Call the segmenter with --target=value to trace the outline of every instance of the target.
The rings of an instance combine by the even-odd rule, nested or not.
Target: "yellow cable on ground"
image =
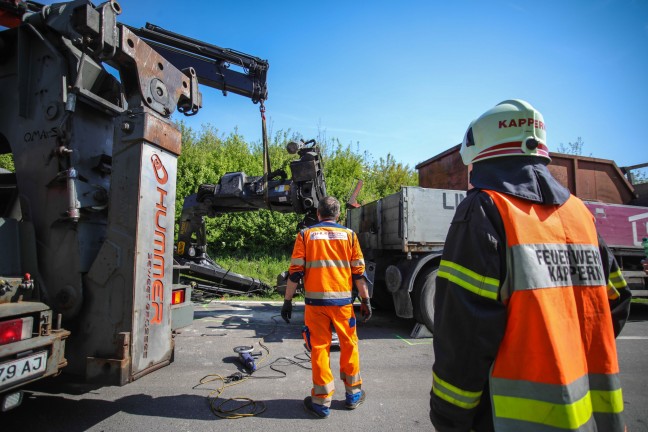
[[[251,379],[272,379],[283,378],[287,376],[286,372],[276,369],[275,364],[281,360],[285,360],[289,363],[277,366],[286,366],[295,365],[307,369],[311,369],[302,364],[306,363],[310,364],[310,355],[306,352],[306,358],[299,358],[299,354],[294,356],[298,361],[284,357],[277,358],[273,362],[263,366],[281,374],[280,376],[252,376],[252,374],[245,376],[239,372],[226,377],[218,374],[211,374],[202,378],[199,383],[193,387],[195,389],[199,387],[219,380],[222,384],[217,388],[211,390],[207,397],[208,399],[211,411],[217,416],[224,419],[237,419],[256,416],[266,411],[266,407],[265,403],[241,396],[219,400],[225,389],[242,383]],[[257,342],[265,350],[267,354],[261,358],[257,364],[259,366],[265,362],[270,355],[270,351],[268,347],[262,343],[263,338]],[[271,332],[263,337],[267,337],[275,331],[277,322],[274,316],[270,318],[275,322],[275,326]],[[227,408],[226,404],[233,404],[233,408]],[[255,372],[262,368],[257,367]],[[240,412],[245,409],[247,412]]]
[[[225,389],[232,386],[240,384],[250,378],[239,375],[235,375],[225,378],[217,374],[212,374],[201,379],[199,385],[204,385],[210,382],[220,380],[222,384],[220,387],[212,390],[207,397],[212,411],[217,416],[226,419],[236,419],[255,416],[261,414],[267,409],[263,402],[258,402],[246,397],[238,397],[223,399],[220,403],[216,403]],[[224,406],[228,403],[240,402],[245,401],[246,403],[227,409]],[[248,412],[240,412],[240,410],[249,406]],[[234,378],[240,376],[242,378]]]

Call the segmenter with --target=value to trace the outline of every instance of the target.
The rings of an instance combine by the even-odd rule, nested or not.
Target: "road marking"
[[[616,339],[638,340],[648,340],[648,336],[621,336]]]
[[[395,336],[407,344],[411,346],[418,345],[431,345],[432,343],[432,341],[417,342],[411,342],[408,340],[396,334]]]

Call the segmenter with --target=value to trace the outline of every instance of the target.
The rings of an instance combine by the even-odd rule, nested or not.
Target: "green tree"
[[[630,173],[632,184],[639,184],[648,183],[648,174],[646,170],[644,169],[637,169],[635,170],[631,170]]]
[[[14,172],[15,170],[13,155],[11,153],[7,154],[0,155],[0,167],[9,171]]]
[[[351,150],[350,145],[344,146],[339,142],[335,142],[335,146],[331,149],[324,148],[325,153],[323,156],[324,173],[327,184],[327,194],[336,197],[343,205],[349,197],[351,191],[359,179],[364,179],[365,167],[365,158]]]
[[[403,186],[418,185],[418,174],[408,166],[396,161],[392,154],[388,154],[386,158],[379,158],[377,162],[372,163],[366,173],[368,186],[368,194],[375,200],[396,192]]]
[[[556,151],[560,153],[569,154],[579,156],[583,156],[583,148],[585,144],[581,137],[577,137],[576,142],[569,142],[565,146],[562,142],[557,146]],[[592,154],[590,152],[589,157],[592,157]]]
[[[261,142],[249,143],[236,131],[226,136],[210,125],[205,125],[198,133],[180,122],[183,143],[182,152],[178,160],[178,173],[176,214],[179,219],[184,198],[196,192],[199,185],[208,183],[216,184],[225,173],[242,171],[249,176],[263,176],[263,146]],[[370,161],[369,154],[352,150],[351,145],[344,146],[337,140],[324,139],[319,143],[322,153],[323,169],[327,184],[327,194],[337,197],[344,205],[358,179],[364,180],[364,186],[358,198],[359,202],[369,202],[399,190],[402,185],[416,185],[418,180],[416,173],[407,166],[397,162],[391,154],[374,162]],[[215,257],[223,253],[267,253],[291,249],[298,223],[304,216],[291,213],[283,213],[262,209],[257,211],[225,214],[206,220],[207,239]],[[299,156],[287,154],[286,145],[291,141],[302,139],[300,135],[289,130],[276,132],[269,142],[269,153],[272,170],[283,169],[290,177],[289,164]]]
[[[579,156],[583,155],[583,148],[585,144],[581,137],[578,137],[574,143],[570,142],[566,145],[562,144],[563,143],[559,144],[556,150],[557,152]],[[633,184],[640,184],[648,182],[648,175],[646,171],[641,169],[630,170],[629,176]],[[589,157],[593,156],[590,152]]]

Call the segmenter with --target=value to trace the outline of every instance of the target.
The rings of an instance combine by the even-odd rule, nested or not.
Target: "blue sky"
[[[269,1],[210,1],[122,0],[120,21],[137,27],[151,22],[178,33],[269,60],[267,115],[271,132],[289,129],[311,139],[321,136],[352,145],[353,150],[366,151],[375,159],[391,153],[397,160],[412,167],[460,142],[469,122],[499,102],[511,98],[525,98],[544,114],[550,149],[583,138],[585,155],[615,160],[619,166],[648,162],[646,137],[643,130],[648,121],[648,0],[496,1]],[[196,129],[207,123],[226,134],[237,128],[248,141],[260,141],[261,133],[258,106],[242,97],[202,87],[204,109],[188,123]]]

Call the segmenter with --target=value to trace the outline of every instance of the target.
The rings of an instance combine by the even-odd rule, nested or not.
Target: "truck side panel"
[[[605,240],[610,247],[641,247],[642,238],[648,237],[648,207],[643,207],[611,204],[596,202],[585,202],[585,204],[595,217],[596,225],[600,234]]]
[[[433,189],[408,186],[403,188],[398,192],[383,198],[377,201],[348,211],[347,216],[347,225],[358,234],[364,251],[368,252],[378,249],[405,252],[425,252],[438,249],[444,242],[457,206],[465,197],[465,191]]]
[[[648,207],[631,206],[596,202],[585,202],[585,204],[595,217],[595,222],[599,233],[606,242],[614,254],[622,270],[623,275],[631,289],[634,296],[648,297],[648,279],[642,269],[641,260],[646,258],[641,244],[644,237],[648,237]]]

